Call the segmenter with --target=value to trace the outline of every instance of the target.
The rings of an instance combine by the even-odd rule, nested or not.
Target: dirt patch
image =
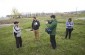
[[[2,24],[1,23],[0,28],[13,25],[14,24]]]
[[[3,24],[10,24],[17,20],[18,21],[20,19],[9,19],[5,20],[0,20],[0,25]]]

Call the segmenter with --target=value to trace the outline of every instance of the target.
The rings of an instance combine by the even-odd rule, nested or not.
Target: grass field
[[[15,39],[12,32],[13,32],[12,28],[13,26],[6,27],[0,28],[0,55],[85,55],[85,20],[74,20],[74,29],[72,33],[72,37],[69,41],[69,39],[64,39],[65,35],[65,23],[66,19],[61,18],[57,18],[58,22],[57,33],[56,37],[57,47],[54,51],[50,45],[49,35],[44,31],[46,27],[45,22],[45,21],[49,19],[46,17],[41,17],[37,18],[39,19],[41,23],[40,30],[40,41],[35,41],[34,38],[34,33],[32,33],[34,32],[27,30],[31,28],[31,23],[32,19],[31,18],[27,19],[26,18],[22,19],[16,19],[20,22],[20,26],[23,30],[22,29],[22,33],[23,47],[19,49],[17,49],[15,43]]]

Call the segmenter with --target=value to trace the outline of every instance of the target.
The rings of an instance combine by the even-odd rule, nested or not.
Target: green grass
[[[45,22],[47,19],[48,21],[48,17],[41,17],[37,18],[39,19],[41,23],[40,30],[40,41],[34,41],[34,33],[30,31],[27,31],[25,30],[31,28],[31,23],[32,19],[31,18],[27,19],[18,19],[20,23],[20,27],[23,28],[22,33],[23,47],[19,49],[17,49],[15,43],[15,39],[12,33],[13,32],[12,28],[13,26],[6,27],[0,28],[0,55],[85,55],[85,20],[74,20],[75,24],[74,28],[75,30],[74,29],[72,33],[72,37],[69,41],[69,39],[64,39],[65,35],[65,21],[66,19],[57,18],[58,20],[57,34],[56,37],[57,47],[54,51],[50,45],[49,36],[45,31],[44,31],[46,27]]]

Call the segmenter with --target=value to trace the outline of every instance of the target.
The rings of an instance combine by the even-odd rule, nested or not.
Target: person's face
[[[70,22],[71,22],[71,19],[67,20]]]
[[[18,26],[18,23],[14,24],[17,26]]]
[[[36,20],[34,17],[33,20]]]

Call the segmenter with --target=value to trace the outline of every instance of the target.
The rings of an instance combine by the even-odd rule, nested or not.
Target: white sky
[[[11,14],[12,9],[14,8],[18,9],[18,11],[22,13],[23,12],[29,12],[33,13],[40,12],[64,12],[68,11],[66,12],[71,11],[75,11],[77,7],[77,10],[85,10],[85,5],[84,7],[85,3],[85,0],[0,0],[0,17],[3,16],[8,15],[6,14]]]

